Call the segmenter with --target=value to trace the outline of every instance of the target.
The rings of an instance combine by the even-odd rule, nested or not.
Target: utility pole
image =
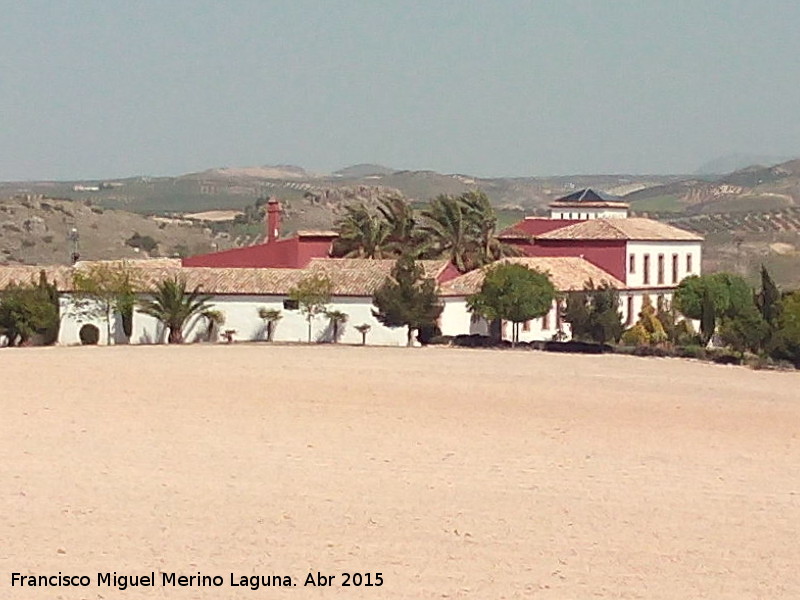
[[[72,227],[69,233],[68,238],[70,242],[71,249],[70,256],[70,264],[73,265],[78,262],[80,258],[79,245],[79,241],[80,237],[77,228]]]

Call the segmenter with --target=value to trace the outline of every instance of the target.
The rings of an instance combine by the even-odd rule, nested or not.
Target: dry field
[[[238,345],[219,346],[20,349],[0,351],[3,390],[0,408],[0,597],[5,599],[298,598],[603,598],[684,599],[800,598],[800,376],[672,360],[550,355],[542,353],[428,349]],[[55,574],[91,576],[89,588],[11,588],[12,573]],[[125,590],[95,584],[98,571],[132,575],[155,573],[158,586]],[[230,575],[289,575],[298,587],[258,589],[230,586]],[[194,574],[223,576],[222,587],[161,587],[161,573]],[[343,572],[382,574],[382,587],[341,587]],[[336,574],[332,587],[318,588],[303,585],[308,573]]]

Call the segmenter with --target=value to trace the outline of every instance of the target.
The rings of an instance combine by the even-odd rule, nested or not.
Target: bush
[[[688,345],[677,348],[676,355],[683,358],[688,358],[704,360],[707,358],[707,351],[703,346],[697,345]]]
[[[99,329],[95,325],[89,324],[84,324],[79,331],[79,337],[82,345],[97,345],[99,341],[100,333]]]
[[[707,355],[710,360],[716,364],[731,365],[740,365],[742,362],[742,356],[724,348],[715,348],[707,351]]]
[[[647,345],[650,341],[650,335],[642,323],[638,323],[628,329],[622,334],[621,341],[625,346],[638,346]]]
[[[490,347],[494,346],[495,344],[492,339],[488,336],[477,334],[462,334],[455,336],[452,341],[453,345],[463,347],[471,347],[475,348]]]
[[[445,335],[439,335],[431,338],[428,343],[431,345],[451,345],[453,341],[453,336]]]
[[[131,247],[139,249],[149,253],[153,252],[159,244],[155,239],[148,235],[142,236],[136,231],[131,237],[126,240],[126,244]]]
[[[417,333],[417,338],[418,342],[422,345],[427,345],[433,343],[430,341],[434,338],[441,336],[441,331],[439,327],[435,324],[430,325],[422,326],[418,328]]]
[[[560,352],[590,354],[600,354],[609,352],[613,352],[613,348],[607,344],[602,344],[576,341],[560,342],[549,341],[544,344],[544,350],[551,352]]]
[[[636,356],[649,357],[674,357],[675,353],[671,348],[658,346],[649,346],[645,345],[643,346],[637,346],[634,350],[633,354]]]

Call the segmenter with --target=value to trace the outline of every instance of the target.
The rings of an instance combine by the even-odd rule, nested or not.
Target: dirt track
[[[32,600],[58,598],[461,598],[800,598],[800,374],[753,371],[674,360],[549,355],[545,353],[343,347],[277,347],[231,346],[8,349],[0,351],[4,390],[0,406],[0,598]],[[138,575],[165,573],[223,575],[224,587],[153,587],[126,590],[95,586],[97,572]],[[11,588],[11,573],[50,574],[89,574],[93,585],[85,588]],[[228,585],[230,575],[292,575],[297,588],[252,591]],[[381,588],[338,587],[343,572],[382,573]],[[302,587],[308,572],[337,575],[329,589]]]

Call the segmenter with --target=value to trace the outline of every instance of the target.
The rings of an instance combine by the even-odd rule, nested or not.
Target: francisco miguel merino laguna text
[[[115,572],[96,573],[96,586],[114,587],[122,591],[134,587],[178,587],[222,587],[225,583],[225,578],[220,575],[205,575],[198,571],[196,575],[184,575],[173,572],[159,572],[157,577],[155,572],[145,575],[120,575]],[[53,575],[25,575],[17,572],[11,573],[11,587],[89,587],[94,579],[87,575],[65,575],[60,571]],[[382,573],[341,573],[341,576],[308,572],[302,586],[325,587],[335,585],[333,581],[338,579],[337,584],[342,586],[367,587],[378,587],[383,585]],[[230,572],[228,582],[229,587],[243,587],[254,591],[264,587],[289,587],[298,585],[289,575],[236,575]]]

